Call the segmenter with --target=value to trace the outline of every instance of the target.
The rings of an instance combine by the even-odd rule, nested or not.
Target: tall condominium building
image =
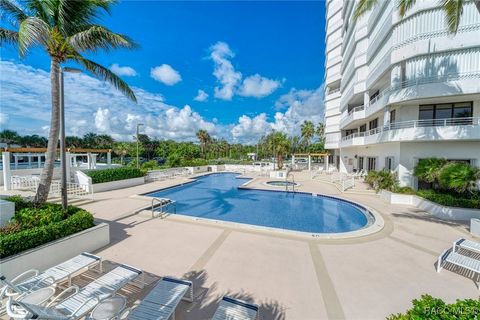
[[[418,159],[436,157],[468,162],[480,166],[480,15],[472,1],[466,2],[458,30],[455,35],[449,34],[442,9],[438,0],[420,1],[400,19],[395,1],[380,0],[371,12],[354,21],[353,12],[357,1],[327,0],[326,5],[326,60],[325,91],[326,148],[332,151],[330,161],[342,172],[385,169],[398,172],[400,184],[415,187],[417,183],[412,173]]]

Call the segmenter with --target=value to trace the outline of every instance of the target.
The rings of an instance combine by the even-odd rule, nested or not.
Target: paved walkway
[[[346,194],[342,197],[370,206],[381,213],[385,221],[385,228],[376,234],[355,239],[334,240],[301,238],[279,233],[233,228],[171,217],[164,219],[151,219],[148,215],[132,213],[150,204],[148,200],[133,196],[186,181],[182,179],[151,183],[136,187],[96,194],[96,201],[81,205],[93,213],[98,220],[108,222],[111,227],[111,244],[96,253],[113,262],[130,264],[143,269],[150,274],[147,278],[150,283],[165,275],[188,278],[194,282],[195,299],[193,303],[182,303],[178,310],[176,320],[197,320],[208,319],[212,316],[220,298],[226,294],[257,303],[261,306],[261,319],[296,319],[300,320],[333,319],[382,319],[391,314],[401,312],[409,307],[412,299],[428,293],[452,302],[459,298],[478,298],[479,294],[476,286],[472,280],[446,270],[438,273],[434,270],[438,254],[460,237],[470,237],[465,225],[436,220],[412,207],[387,204],[376,195]],[[301,184],[298,190],[339,196],[338,190],[330,184],[311,180],[309,174],[297,173],[294,179]],[[265,187],[259,177],[250,187]],[[145,294],[148,289],[131,296],[131,302]]]

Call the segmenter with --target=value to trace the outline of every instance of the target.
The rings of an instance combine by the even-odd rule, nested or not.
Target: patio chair
[[[175,320],[175,311],[180,301],[184,300],[189,302],[193,302],[193,282],[169,277],[163,277],[156,285],[140,303],[140,304],[130,311],[127,317],[130,320],[166,320],[171,318]]]
[[[259,311],[258,305],[248,303],[244,301],[225,296],[224,296],[212,319],[213,320],[226,320],[224,319],[233,320],[253,320],[258,319]]]
[[[127,265],[120,265],[109,272],[80,289],[76,286],[71,286],[63,291],[49,303],[45,307],[20,301],[15,301],[10,297],[6,305],[7,313],[12,319],[40,319],[63,320],[73,320],[82,318],[99,303],[103,300],[112,296],[126,284],[133,281],[138,277],[144,273],[140,270]],[[69,291],[75,291],[63,301],[62,299]],[[54,304],[59,300],[59,304]]]
[[[476,253],[480,253],[480,243],[462,238],[460,238],[453,243],[452,251],[456,253],[457,247],[463,249]]]
[[[67,280],[70,287],[71,283],[71,278],[81,272],[92,268],[98,265],[98,271],[102,272],[102,261],[100,257],[84,252],[68,260],[50,268],[42,272],[32,269],[25,272],[17,276],[13,279],[9,281],[4,276],[0,276],[0,283],[4,285],[0,292],[0,299],[10,296],[17,296],[16,299],[24,295],[39,289],[51,286]]]
[[[458,253],[453,251],[453,249],[447,249],[439,256],[437,264],[437,272],[440,272],[444,265],[447,263],[466,269],[475,273],[480,274],[480,260],[475,259]],[[480,285],[479,288],[480,290]]]

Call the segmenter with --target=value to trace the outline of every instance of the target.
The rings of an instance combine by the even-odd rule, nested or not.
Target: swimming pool
[[[311,233],[343,233],[361,229],[373,222],[365,208],[351,202],[327,196],[313,196],[308,193],[258,190],[239,188],[247,180],[237,178],[238,174],[232,173],[217,173],[200,177],[194,182],[149,193],[145,196],[167,198],[177,201],[176,208],[176,214],[200,218],[233,222],[258,226]]]

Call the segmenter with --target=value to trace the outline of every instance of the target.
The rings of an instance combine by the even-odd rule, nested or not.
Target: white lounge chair
[[[40,289],[54,285],[64,281],[68,281],[68,285],[71,286],[71,278],[81,272],[93,268],[97,266],[100,273],[102,270],[102,262],[100,257],[84,252],[68,260],[46,270],[42,272],[35,270],[29,270],[9,281],[4,276],[0,276],[0,283],[4,285],[0,292],[0,299],[10,296],[15,296],[15,299],[20,299],[21,297],[34,291]]]
[[[193,302],[193,282],[169,277],[163,277],[156,285],[139,304],[139,305],[129,312],[127,319],[132,320],[160,320],[175,319],[175,311],[180,301],[184,300],[189,302]]]
[[[44,307],[19,301],[15,301],[9,297],[7,304],[7,314],[14,319],[40,319],[63,320],[72,320],[79,319],[84,316],[98,304],[102,300],[110,297],[128,283],[133,281],[138,277],[144,273],[140,270],[127,265],[121,265],[80,289],[75,286],[70,287],[61,292],[60,294]],[[71,291],[75,292],[57,304],[56,301],[60,301],[66,293]]]
[[[457,240],[453,243],[452,251],[455,252],[457,251],[457,247],[463,249],[476,253],[480,253],[480,243],[462,238]]]
[[[258,318],[259,311],[257,310],[259,309],[257,305],[253,304],[240,300],[225,296],[222,300],[213,317],[212,320],[254,320]]]
[[[458,253],[453,251],[454,250],[447,249],[439,256],[437,264],[437,272],[440,272],[443,267],[446,263],[449,263],[462,268],[469,270],[478,274],[480,274],[480,260],[475,259]]]

